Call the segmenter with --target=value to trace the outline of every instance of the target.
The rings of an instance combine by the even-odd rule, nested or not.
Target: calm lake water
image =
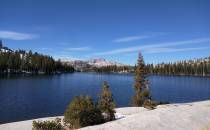
[[[73,97],[77,95],[84,94],[88,94],[92,96],[95,101],[97,98],[97,93],[100,92],[103,81],[108,81],[112,90],[117,107],[129,106],[130,99],[133,94],[133,75],[129,74],[110,74],[88,73],[74,73],[70,74],[66,74],[46,76],[20,76],[0,77],[0,123],[5,123],[42,117],[62,115],[64,112],[66,107]],[[181,76],[160,76],[154,75],[149,77],[151,91],[153,98],[159,101],[168,101],[171,103],[179,103],[197,101],[210,99],[210,77],[203,77]]]

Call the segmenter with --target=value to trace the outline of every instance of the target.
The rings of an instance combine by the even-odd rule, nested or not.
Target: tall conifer
[[[134,84],[135,94],[132,100],[132,105],[135,106],[142,106],[144,104],[145,100],[150,99],[150,95],[148,86],[147,73],[143,57],[140,51],[139,53],[136,67],[135,68],[135,82]]]
[[[102,92],[99,97],[99,100],[97,106],[100,111],[101,109],[101,112],[105,114],[105,119],[106,121],[110,121],[115,119],[115,114],[114,116],[115,111],[114,109],[116,105],[115,104],[113,98],[113,96],[109,88],[109,86],[107,82],[104,82],[102,90]]]

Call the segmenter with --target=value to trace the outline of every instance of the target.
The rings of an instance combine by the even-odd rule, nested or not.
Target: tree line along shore
[[[148,74],[168,75],[180,75],[199,76],[210,76],[210,57],[206,57],[208,58],[202,58],[190,60],[187,60],[169,63],[153,64],[147,64],[146,63],[145,68]],[[109,66],[99,67],[101,68],[94,67],[87,69],[86,70],[86,71],[103,72],[123,73],[134,73],[134,71],[136,68],[136,66],[120,66],[112,65],[114,66]]]
[[[24,50],[18,50],[14,51],[6,47],[3,47],[3,46],[0,40],[0,73],[12,73],[19,74],[17,73],[36,74],[48,74],[66,72],[74,72],[74,68],[73,67],[66,64],[62,64],[60,60],[54,60],[51,56],[40,54],[36,52],[33,53],[30,49],[29,53]]]
[[[26,52],[25,50],[18,50],[14,51],[10,49],[7,47],[3,47],[2,42],[0,39],[0,73],[13,73],[40,74],[50,74],[55,73],[70,72],[74,72],[76,68],[60,60],[56,60],[51,57],[52,56],[45,55],[35,52],[30,51]],[[186,60],[168,63],[152,64],[145,64],[145,68],[148,74],[171,75],[182,75],[205,76],[210,76],[210,57],[205,57],[207,58],[202,58],[190,60]],[[82,71],[87,72],[97,72],[101,73],[105,72],[120,73],[133,73],[136,68],[136,66],[122,65],[119,66],[115,65],[96,67],[96,66],[87,65],[82,68]],[[81,70],[76,70],[79,71]]]

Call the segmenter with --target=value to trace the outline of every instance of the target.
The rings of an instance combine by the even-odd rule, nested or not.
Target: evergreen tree
[[[137,64],[137,65],[135,69],[135,85],[134,83],[135,94],[132,100],[132,105],[135,106],[143,106],[143,105],[145,101],[145,100],[150,99],[150,95],[148,87],[148,83],[147,76],[146,68],[144,62],[143,57],[141,53],[139,53]]]
[[[98,109],[101,110],[102,113],[104,113],[105,120],[107,121],[111,121],[115,119],[115,114],[114,116],[115,111],[114,109],[116,105],[115,104],[113,98],[113,96],[109,88],[109,86],[107,82],[104,82],[102,90],[102,92],[99,97],[99,100],[97,106]]]

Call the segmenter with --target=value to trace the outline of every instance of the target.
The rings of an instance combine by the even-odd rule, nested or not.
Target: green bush
[[[63,128],[61,124],[61,119],[57,118],[55,120],[51,121],[33,121],[32,126],[32,130],[63,130]]]
[[[64,121],[66,126],[72,129],[75,129],[91,125],[99,124],[104,122],[103,117],[101,113],[98,109],[96,109],[92,100],[91,97],[87,96],[76,96],[71,102],[67,108],[64,114]]]

